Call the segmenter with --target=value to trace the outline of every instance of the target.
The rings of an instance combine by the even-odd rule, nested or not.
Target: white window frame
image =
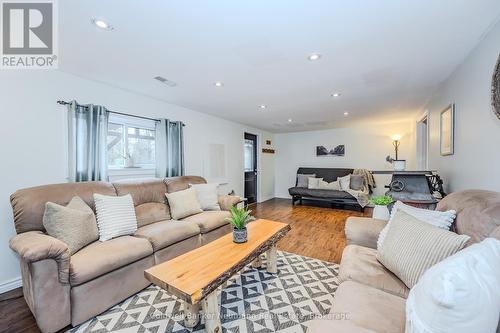
[[[108,124],[112,124],[121,125],[125,127],[123,132],[124,138],[124,150],[128,150],[128,128],[131,127],[156,131],[156,122],[152,120],[129,116],[114,114],[110,114],[108,121]],[[110,166],[108,164],[108,173],[112,176],[118,176],[121,178],[131,175],[146,176],[150,176],[155,174],[156,165],[154,164],[150,164],[136,165],[138,166],[133,168]]]

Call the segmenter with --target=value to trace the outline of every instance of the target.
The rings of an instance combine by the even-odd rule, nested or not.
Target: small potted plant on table
[[[230,208],[231,217],[225,219],[234,226],[233,232],[233,241],[236,243],[243,243],[247,242],[247,231],[246,224],[256,219],[250,215],[251,211],[244,208],[238,208],[234,206]]]
[[[381,195],[383,196],[377,196],[373,197],[370,199],[370,203],[374,205],[374,209],[373,212],[372,217],[376,219],[387,220],[389,220],[390,216],[390,214],[387,206],[391,204],[393,201],[392,197],[385,195]]]

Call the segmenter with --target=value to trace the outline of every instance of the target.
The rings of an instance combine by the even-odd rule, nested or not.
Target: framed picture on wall
[[[440,152],[442,156],[453,155],[454,153],[454,128],[455,108],[454,104],[450,104],[441,112],[440,117]]]

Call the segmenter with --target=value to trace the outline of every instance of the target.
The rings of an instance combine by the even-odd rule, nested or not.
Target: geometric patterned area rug
[[[332,305],[333,297],[338,285],[338,265],[286,252],[278,251],[278,275],[268,274],[265,268],[265,256],[263,256],[264,266],[260,269],[254,269],[249,265],[229,280],[227,286],[218,294],[223,332],[305,332],[310,321],[316,317],[327,314]],[[155,286],[150,286],[104,313],[68,331],[72,333],[81,332],[151,332],[155,333],[172,332],[204,332],[203,320],[192,330],[183,326],[183,303],[172,295]]]

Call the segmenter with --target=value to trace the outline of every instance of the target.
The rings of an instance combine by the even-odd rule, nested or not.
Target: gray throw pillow
[[[315,178],[316,176],[316,174],[297,174],[297,187],[306,188],[308,187],[308,178],[310,177]]]
[[[67,244],[71,255],[75,253],[85,246],[99,239],[99,237],[96,219],[94,212],[79,196],[74,196],[67,206],[63,206],[50,202],[46,202],[43,218],[43,224],[48,234],[49,235]]]
[[[351,173],[350,182],[350,187],[353,191],[354,190],[358,191],[363,189],[364,181],[364,176],[362,175],[352,175]]]

